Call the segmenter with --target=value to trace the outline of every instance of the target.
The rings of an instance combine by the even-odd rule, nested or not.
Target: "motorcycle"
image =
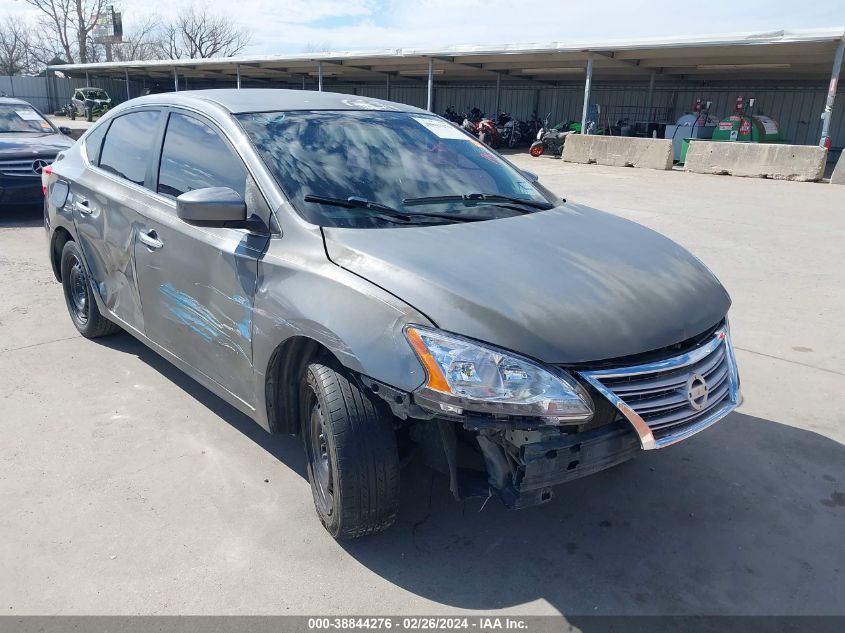
[[[539,157],[548,151],[557,157],[561,156],[564,143],[567,136],[576,132],[575,127],[572,122],[567,124],[559,123],[552,127],[549,127],[549,118],[551,114],[550,112],[543,122],[543,126],[537,131],[536,139],[530,147],[529,152],[533,157]]]
[[[455,106],[449,106],[444,113],[443,117],[452,122],[460,125],[463,121],[464,117],[456,111]]]
[[[482,118],[478,124],[478,136],[479,140],[494,149],[498,149],[501,145],[501,137],[494,121],[489,118]]]
[[[483,118],[483,113],[479,108],[473,107],[465,114],[461,126],[465,130],[474,136],[478,137],[479,133],[479,127],[480,123]]]
[[[514,148],[523,142],[526,137],[527,129],[527,124],[512,117],[510,114],[502,112],[497,116],[497,129],[501,139],[501,143],[507,145],[510,149]]]

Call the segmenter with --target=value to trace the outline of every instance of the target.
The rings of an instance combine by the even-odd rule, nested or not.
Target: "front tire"
[[[84,264],[81,252],[76,243],[69,240],[64,246],[61,258],[61,275],[64,294],[70,317],[79,333],[86,338],[93,338],[109,335],[120,331],[119,327],[101,315],[97,306]]]
[[[532,157],[538,157],[544,154],[545,150],[544,145],[542,141],[535,141],[531,146],[529,152]]]
[[[318,516],[329,533],[336,539],[352,539],[384,530],[395,522],[398,507],[399,485],[399,460],[392,415],[349,379],[345,371],[334,362],[314,362],[306,368],[300,391],[300,419],[309,479]]]

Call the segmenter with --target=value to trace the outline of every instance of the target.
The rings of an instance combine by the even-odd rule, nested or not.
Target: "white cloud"
[[[797,3],[784,0],[748,0],[740,4],[733,0],[711,0],[706,3],[680,4],[673,0],[655,0],[631,4],[628,0],[605,0],[600,3],[583,0],[372,0],[221,0],[209,0],[212,7],[253,30],[255,35],[247,53],[263,54],[296,52],[327,45],[334,51],[410,47],[438,47],[461,44],[486,44],[562,42],[587,42],[697,34],[840,26],[845,25],[845,3],[841,0],[816,0],[811,3]],[[189,0],[117,0],[123,9],[124,23],[128,30],[145,13],[173,14]],[[20,13],[28,7],[18,0],[0,0],[0,13]]]

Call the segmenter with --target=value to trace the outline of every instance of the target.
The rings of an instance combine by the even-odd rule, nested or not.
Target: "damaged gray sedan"
[[[739,402],[739,382],[727,318],[731,299],[709,269],[677,244],[637,224],[559,198],[472,137],[431,113],[405,105],[346,95],[285,90],[214,90],[142,97],[110,111],[44,175],[49,256],[75,326],[87,338],[126,330],[271,432],[302,435],[317,516],[335,538],[354,538],[384,529],[396,520],[401,464],[413,454],[447,475],[455,498],[495,493],[508,508],[517,508],[551,501],[554,486],[614,466],[645,450],[662,448],[692,436],[727,415]]]

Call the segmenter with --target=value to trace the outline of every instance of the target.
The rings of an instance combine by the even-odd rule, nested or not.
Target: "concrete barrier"
[[[753,177],[800,181],[817,181],[823,177],[826,160],[826,152],[823,148],[815,146],[729,142],[721,142],[692,140],[686,155],[685,169],[691,172],[709,174],[723,174],[746,177]]]
[[[571,134],[566,137],[562,155],[563,161],[586,164],[594,163],[600,165],[647,168],[661,170],[672,169],[672,141],[668,139],[659,139],[612,136]]]
[[[837,163],[831,176],[830,183],[832,184],[845,185],[845,157],[845,151],[842,151],[838,159]]]

